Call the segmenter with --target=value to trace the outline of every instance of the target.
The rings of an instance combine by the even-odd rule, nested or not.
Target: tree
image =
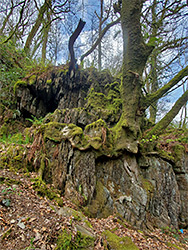
[[[167,79],[175,74],[175,70],[180,69],[182,58],[182,51],[185,51],[187,38],[185,23],[185,16],[187,9],[187,7],[185,3],[178,1],[166,1],[162,2],[157,0],[153,0],[152,4],[145,4],[142,13],[142,29],[144,32],[144,38],[146,42],[150,39],[150,41],[155,47],[150,56],[145,70],[146,74],[145,83],[147,88],[147,92],[150,93],[155,92],[159,87],[163,85],[165,77]],[[149,110],[150,112],[150,121],[155,122],[158,109],[157,101],[151,105]]]
[[[141,28],[141,19],[144,0],[126,0],[120,1],[115,5],[116,10],[120,13],[123,36],[123,60],[121,90],[121,95],[123,106],[123,111],[120,120],[114,129],[117,134],[117,139],[116,143],[118,148],[122,149],[124,148],[134,153],[138,152],[138,145],[137,141],[141,133],[143,126],[144,118],[146,109],[160,98],[184,78],[188,75],[188,66],[181,70],[176,76],[160,89],[153,93],[146,95],[143,94],[142,89],[143,84],[142,77],[147,61],[155,46],[149,41],[145,44]],[[160,123],[160,129],[157,128],[158,124],[153,128],[152,132],[157,134],[163,130],[175,116],[179,112],[180,106],[184,105],[188,98],[187,92],[186,91],[182,97],[176,103],[170,113],[166,115]]]
[[[4,36],[4,40],[3,43],[7,43],[9,40],[14,39],[17,43],[22,41],[25,52],[33,58],[36,53],[42,56],[43,61],[45,61],[46,57],[49,38],[50,34],[50,30],[52,23],[56,21],[60,21],[64,20],[66,15],[71,11],[71,6],[75,6],[77,1],[67,0],[54,0],[35,1],[25,0],[21,1],[15,0],[10,0],[5,8],[3,5],[5,3],[1,2],[3,16],[1,18],[2,24],[0,27],[0,35]]]

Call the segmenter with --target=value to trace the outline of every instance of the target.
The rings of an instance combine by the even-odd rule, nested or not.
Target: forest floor
[[[36,173],[25,173],[20,171],[16,173],[7,169],[0,169],[0,250],[6,250],[39,249],[43,250],[54,249],[86,249],[84,248],[71,248],[65,247],[57,248],[58,237],[65,229],[72,234],[69,242],[74,241],[74,237],[77,233],[78,229],[84,231],[94,237],[94,249],[106,249],[104,247],[105,237],[103,233],[106,229],[121,237],[129,236],[138,248],[146,250],[149,249],[188,249],[188,230],[183,230],[183,233],[179,230],[161,229],[156,229],[152,231],[143,232],[134,228],[124,221],[119,218],[115,215],[100,219],[84,216],[84,221],[82,217],[81,209],[62,197],[63,205],[61,209],[55,202],[50,200],[45,197],[40,197],[33,187],[33,179],[37,177]],[[64,241],[63,240],[64,244],[69,244]],[[124,250],[129,248],[120,248]],[[78,214],[74,212],[78,210]]]

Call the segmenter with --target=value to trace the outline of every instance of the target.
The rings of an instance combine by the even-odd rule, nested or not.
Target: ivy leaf
[[[11,202],[10,199],[3,199],[2,202],[3,205],[7,207],[9,207]]]

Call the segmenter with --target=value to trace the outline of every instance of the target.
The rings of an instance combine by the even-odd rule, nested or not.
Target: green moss
[[[170,243],[172,242],[168,242],[165,244],[169,247],[174,248],[178,250],[182,250],[185,249],[181,247],[176,245],[177,244]]]
[[[27,86],[27,81],[23,80],[18,80],[14,85],[13,90],[15,94],[17,89],[19,86]]]
[[[49,123],[42,125],[41,130],[45,131],[44,132],[44,140],[49,139],[56,142],[60,142],[64,139],[68,139],[73,138],[77,136],[82,136],[83,132],[83,130],[79,127],[73,124],[69,124],[54,122],[49,122]]]
[[[175,161],[174,157],[171,152],[163,150],[162,150],[158,148],[157,150],[160,156],[163,158],[173,162]]]
[[[95,189],[96,194],[94,200],[93,199],[91,205],[88,205],[88,212],[90,216],[95,217],[101,217],[105,218],[112,214],[112,210],[106,205],[107,201],[107,197],[105,192],[103,184],[99,181],[98,181],[96,185],[96,191]]]
[[[91,224],[88,220],[84,220],[84,222],[89,228],[93,228]]]
[[[119,237],[115,234],[107,230],[102,234],[105,236],[109,246],[107,246],[106,242],[105,244],[105,248],[106,250],[110,248],[110,249],[119,250],[137,250],[139,249],[132,241],[130,237]]]
[[[49,198],[51,200],[55,200],[58,204],[59,206],[63,206],[63,202],[61,198],[60,199],[59,194],[60,192],[56,190],[57,191],[50,189],[52,188],[48,188],[48,187],[44,181],[43,182],[39,176],[38,178],[36,178],[32,180],[33,182],[32,187],[33,185],[34,190],[36,190],[37,194],[40,196]]]
[[[36,75],[33,75],[29,77],[28,81],[29,85],[33,85],[36,81],[37,78]]]
[[[88,107],[92,108],[96,107],[105,108],[107,100],[107,98],[103,93],[97,92],[94,91],[94,89],[93,87],[90,91],[90,92],[87,97],[87,106],[85,107],[89,108]]]
[[[68,139],[72,145],[72,146],[81,150],[85,150],[91,147],[95,149],[96,150],[105,151],[108,155],[112,151],[113,139],[110,132],[107,127],[106,123],[101,119],[99,119],[99,120],[86,126],[86,127],[83,134],[83,129],[73,124],[68,124],[55,122],[51,122],[41,125],[39,129],[42,133],[43,135],[44,141],[50,140],[55,142],[58,143],[64,140]]]
[[[70,232],[68,232],[65,228],[60,235],[58,237],[56,250],[62,250],[67,249],[65,250],[83,249],[93,249],[94,247],[94,243],[95,239],[91,237],[83,235],[78,231],[75,236]]]
[[[138,132],[134,126],[134,123],[133,125],[128,123],[127,119],[125,119],[123,115],[122,115],[119,121],[111,130],[113,135],[114,141],[114,151],[117,152],[125,149],[128,151],[133,153],[137,153],[138,151]]]
[[[148,209],[149,205],[149,204],[152,198],[154,193],[154,189],[155,189],[152,183],[148,180],[142,177],[141,176],[142,184],[142,185],[144,189],[147,193],[147,202],[146,206]]]
[[[154,187],[152,183],[148,180],[143,178],[142,181],[143,188],[145,189],[148,195],[152,193],[153,193],[154,189]]]
[[[39,178],[42,180],[43,175],[45,168],[45,163],[46,155],[44,154],[42,154],[41,160],[40,167],[38,171]]]
[[[120,83],[118,81],[114,81],[116,82],[109,83],[105,85],[105,89],[113,90],[119,93],[120,93]]]
[[[173,155],[176,162],[181,161],[182,157],[185,153],[185,147],[184,146],[179,144],[175,144],[172,148],[172,155]]]
[[[52,79],[49,79],[45,82],[49,85],[52,83]]]
[[[26,161],[25,156],[26,158],[25,152],[26,154],[25,148],[22,146],[21,146],[14,144],[10,144],[2,153],[1,151],[0,158],[0,167],[3,168],[7,167],[8,168],[14,171],[18,171],[17,170],[22,168],[23,170],[26,166]]]
[[[106,119],[107,119],[113,115],[114,117],[119,115],[121,111],[122,103],[119,91],[115,87],[114,89],[110,89],[111,84],[110,86],[108,83],[106,89],[108,89],[108,91],[107,95],[103,94],[104,93],[96,92],[93,87],[90,91],[90,92],[87,97],[87,103],[86,107],[89,109],[95,110],[99,112],[101,112],[101,117],[103,117]]]

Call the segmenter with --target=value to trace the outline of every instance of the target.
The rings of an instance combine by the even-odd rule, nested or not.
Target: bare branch
[[[100,36],[99,37],[96,41],[91,48],[92,49],[89,49],[86,53],[81,56],[81,61],[83,61],[83,59],[93,52],[98,45],[102,39],[103,37],[110,28],[115,25],[119,23],[120,23],[120,18],[118,18],[118,19],[108,24],[107,25],[102,31]]]

